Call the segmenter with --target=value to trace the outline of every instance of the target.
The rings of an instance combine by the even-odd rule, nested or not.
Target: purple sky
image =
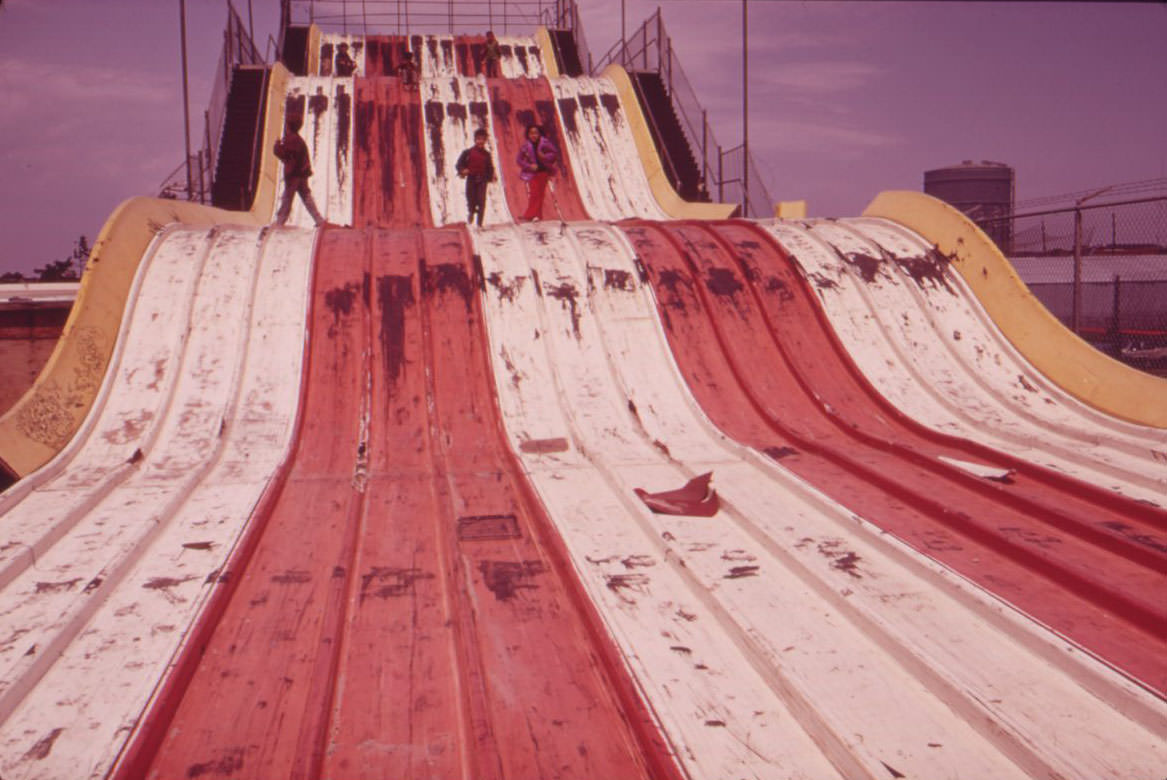
[[[1090,3],[770,2],[750,1],[750,138],[752,150],[774,199],[807,199],[812,216],[854,216],[882,189],[922,189],[923,171],[970,159],[1006,162],[1016,168],[1018,201],[1167,175],[1167,4]],[[25,271],[68,254],[79,234],[93,240],[111,211],[126,197],[152,194],[183,157],[178,0],[6,0],[0,10],[0,269]],[[741,3],[736,0],[625,0],[629,33],[660,5],[679,57],[724,146],[741,143]],[[226,16],[224,0],[187,0],[192,115],[201,123]],[[597,57],[619,37],[621,0],[579,0],[587,39]],[[252,0],[257,39],[275,33],[277,0]],[[235,0],[246,18],[248,0]]]

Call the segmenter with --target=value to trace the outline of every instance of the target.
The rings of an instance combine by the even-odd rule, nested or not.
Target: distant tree
[[[44,266],[34,269],[38,281],[63,281],[79,279],[87,264],[91,250],[86,237],[82,234],[76,242],[72,251],[68,257],[48,263]]]
[[[5,283],[20,282],[24,281],[23,275],[17,271],[12,271],[0,275],[0,283]]]

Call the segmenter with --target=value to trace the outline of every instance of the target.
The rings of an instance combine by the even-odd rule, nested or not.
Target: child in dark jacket
[[[308,181],[312,174],[312,170],[307,145],[298,133],[303,121],[298,115],[288,115],[285,124],[285,135],[275,143],[274,154],[283,162],[285,187],[276,218],[276,224],[283,225],[287,222],[295,195],[299,194],[304,205],[318,227],[324,225],[325,221],[319,212],[312,196]]]
[[[483,223],[487,185],[495,180],[495,172],[491,153],[485,148],[488,135],[485,129],[479,128],[474,135],[474,145],[462,152],[456,163],[456,169],[459,176],[466,179],[466,195],[469,214],[468,223],[476,221],[480,227]]]

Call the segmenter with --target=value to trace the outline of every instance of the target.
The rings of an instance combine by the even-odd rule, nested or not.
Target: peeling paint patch
[[[577,339],[581,339],[580,324],[580,313],[578,307],[578,291],[572,283],[565,282],[557,286],[545,285],[544,289],[547,295],[564,303],[569,307],[572,323],[573,333]]]
[[[924,255],[908,256],[908,257],[893,255],[896,264],[922,288],[926,280],[935,288],[942,288],[951,294],[955,296],[957,292],[949,286],[946,276],[951,259],[933,248]]]
[[[420,580],[434,579],[435,575],[416,568],[372,567],[370,571],[362,576],[359,603],[363,603],[369,598],[387,599],[403,597],[414,592],[414,583]]]
[[[145,589],[160,590],[178,586],[198,578],[192,575],[183,578],[161,577],[156,577],[152,578],[142,585]]]
[[[797,450],[789,446],[773,446],[764,448],[763,452],[773,460],[780,460],[788,456],[798,454]]]
[[[35,743],[22,757],[26,760],[43,760],[49,756],[56,741],[63,732],[63,728],[58,727],[53,729],[50,733]]]
[[[384,371],[391,385],[396,385],[402,374],[406,363],[405,352],[405,330],[406,310],[415,305],[412,276],[407,275],[385,275],[377,279],[378,300],[380,311],[378,337],[382,348]]]
[[[310,582],[312,578],[311,573],[305,570],[286,570],[285,572],[272,576],[270,581],[280,584],[304,584]]]
[[[563,437],[556,437],[554,438],[534,439],[521,442],[519,447],[522,452],[534,454],[544,454],[569,451],[569,444],[567,439]]]
[[[742,290],[744,286],[737,276],[731,269],[721,268],[709,268],[706,283],[707,288],[716,295],[732,297]]]
[[[243,758],[246,751],[242,748],[234,748],[229,750],[227,754],[218,759],[191,765],[187,770],[187,778],[198,778],[207,775],[231,775],[241,770],[245,764]]]
[[[53,593],[72,590],[81,581],[81,577],[59,582],[37,582],[35,585],[35,593],[39,594],[48,593]]]
[[[864,282],[869,284],[874,281],[879,271],[883,261],[879,258],[870,255],[865,253],[852,252],[850,253],[841,253],[845,261],[855,269],[857,270]]]
[[[604,288],[610,290],[619,290],[632,292],[636,289],[631,272],[617,269],[604,269]]]
[[[506,513],[458,517],[457,522],[457,537],[459,541],[476,541],[514,539],[522,536],[517,517],[514,513]]]
[[[487,588],[501,601],[511,600],[521,589],[535,589],[539,586],[531,581],[535,577],[546,572],[546,566],[539,560],[515,562],[499,561],[480,561],[478,567]]]

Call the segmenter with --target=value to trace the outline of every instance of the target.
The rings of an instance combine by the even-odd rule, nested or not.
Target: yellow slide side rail
[[[76,298],[57,345],[32,387],[0,419],[0,469],[18,480],[45,464],[71,440],[90,410],[108,368],[131,286],[144,253],[157,232],[172,222],[201,227],[227,223],[260,225],[269,222],[278,189],[279,167],[271,148],[282,130],[284,108],[283,99],[290,74],[282,64],[274,65],[269,77],[263,148],[255,198],[250,212],[235,212],[194,203],[138,196],[122,203],[112,212],[95,241]]]
[[[886,218],[911,229],[935,245],[940,252],[949,257],[993,321],[1011,343],[1035,368],[1068,393],[1097,409],[1127,421],[1159,428],[1167,428],[1167,381],[1136,370],[1101,353],[1070,331],[1038,301],[991,239],[961,212],[932,196],[910,191],[887,191],[879,194],[864,211],[864,216]]]
[[[719,203],[696,203],[685,201],[674,189],[665,172],[664,167],[651,135],[647,121],[642,111],[629,75],[621,65],[611,64],[604,69],[602,76],[611,80],[615,85],[626,117],[635,140],[640,158],[654,196],[665,213],[675,219],[717,220],[731,218],[738,208],[737,204]]]

